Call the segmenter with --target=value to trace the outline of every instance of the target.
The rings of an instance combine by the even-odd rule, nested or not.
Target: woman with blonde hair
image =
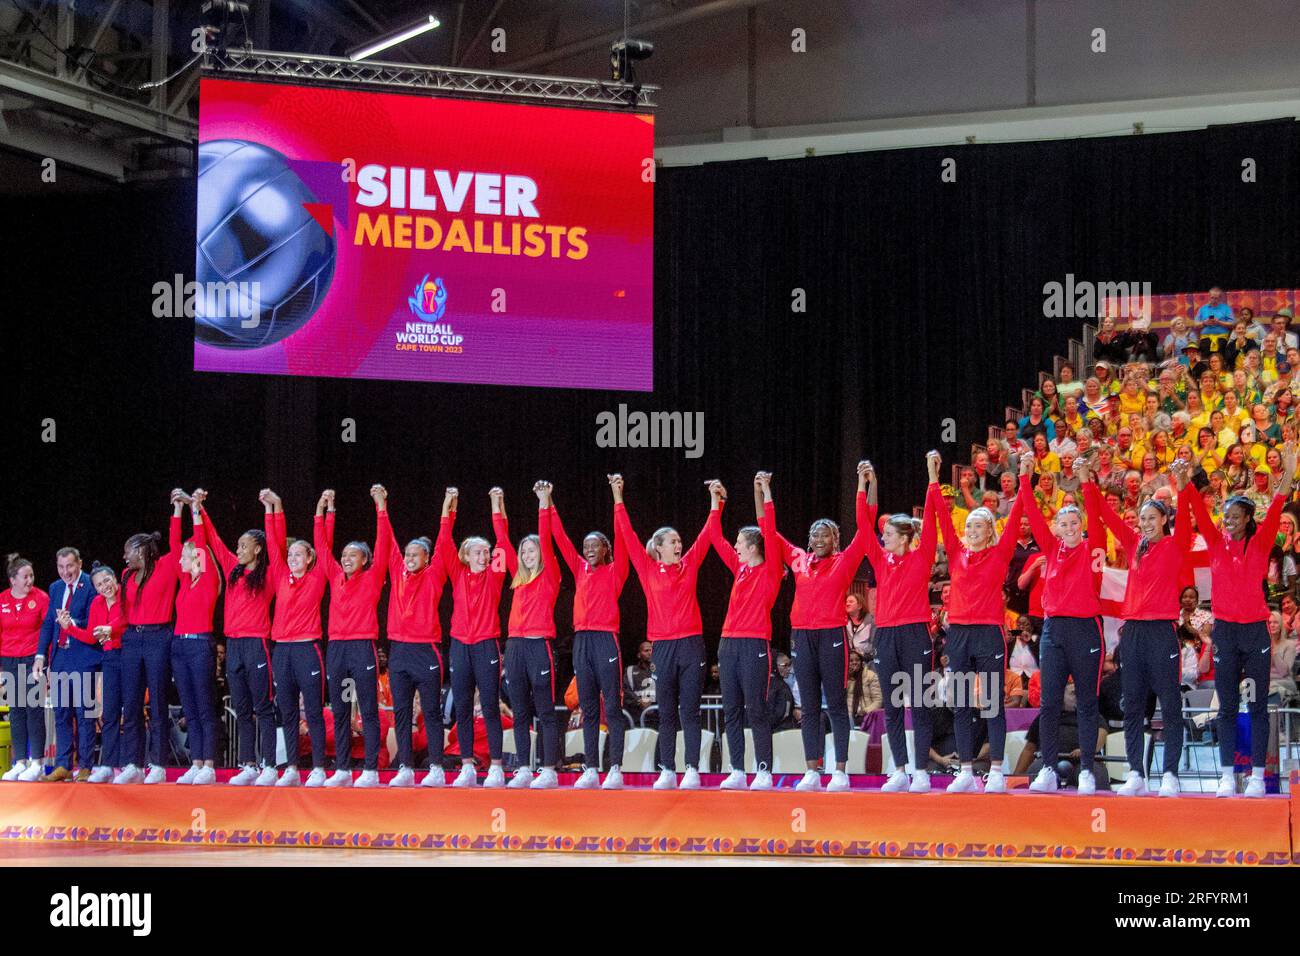
[[[629,559],[639,578],[647,603],[646,635],[652,646],[659,720],[658,752],[661,772],[654,789],[675,789],[678,785],[676,773],[676,738],[679,720],[683,731],[685,770],[680,786],[685,789],[698,789],[701,742],[700,703],[706,662],[701,614],[696,593],[697,574],[710,546],[710,526],[720,521],[725,496],[722,485],[715,480],[708,483],[712,506],[706,523],[690,549],[683,553],[683,541],[676,529],[668,526],[659,528],[640,548],[638,540],[623,500],[624,479],[619,473],[609,476],[615,508],[615,531],[626,543]]]
[[[508,570],[504,555],[510,548],[503,489],[494,486],[489,492],[497,549],[503,553],[499,560],[487,540],[476,535],[465,538],[457,551],[451,543],[451,522],[442,522],[434,555],[441,555],[452,585],[453,599],[450,658],[451,680],[462,769],[451,786],[461,788],[478,786],[478,777],[474,754],[474,694],[478,691],[487,736],[490,762],[484,786],[492,788],[504,787],[503,736],[500,708],[501,662],[499,604]],[[454,518],[459,490],[447,487],[442,508],[443,517]]]
[[[512,788],[552,789],[559,785],[556,770],[562,757],[556,713],[555,660],[553,645],[556,634],[554,610],[560,587],[559,565],[553,551],[552,530],[551,483],[539,480],[532,487],[539,501],[538,534],[524,536],[515,552],[506,547],[507,570],[512,576],[512,596],[505,656],[506,687],[514,722],[513,728],[519,765],[508,786]],[[531,727],[535,716],[541,723],[541,771],[535,777],[531,763]]]

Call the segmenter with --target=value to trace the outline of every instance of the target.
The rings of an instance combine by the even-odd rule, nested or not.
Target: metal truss
[[[462,97],[517,102],[554,103],[592,108],[624,108],[644,112],[654,110],[653,94],[660,88],[650,85],[636,86],[620,83],[562,77],[539,76],[371,61],[354,62],[344,58],[228,48],[224,51],[209,51],[203,61],[205,76],[233,75],[329,86],[348,86],[411,92],[443,93]]]

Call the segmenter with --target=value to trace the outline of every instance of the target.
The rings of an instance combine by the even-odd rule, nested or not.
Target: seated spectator
[[[1170,323],[1170,329],[1165,338],[1162,345],[1162,355],[1167,360],[1174,360],[1185,365],[1187,364],[1187,358],[1184,350],[1188,343],[1195,340],[1195,335],[1188,330],[1186,318],[1179,316],[1175,316]]]
[[[1018,436],[1025,441],[1032,441],[1035,436],[1041,434],[1046,442],[1055,438],[1056,431],[1054,423],[1045,415],[1045,404],[1042,398],[1038,396],[1030,398],[1028,414],[1017,422]]]
[[[478,691],[475,689],[473,719],[473,752],[476,763],[479,767],[486,767],[490,762],[489,746],[485,719],[483,719],[481,701]],[[459,745],[457,729],[454,720],[451,725],[447,744],[443,753],[444,758],[459,757]],[[507,704],[502,700],[499,705],[503,732],[513,730],[513,716]]]
[[[1195,586],[1188,586],[1183,588],[1180,594],[1180,611],[1177,625],[1181,641],[1194,642],[1198,644],[1198,686],[1212,687],[1214,683],[1213,649],[1211,642],[1213,619],[1209,611],[1200,607],[1199,592]]]
[[[1003,704],[1004,708],[1019,708],[1027,706],[1027,694],[1022,677],[1018,672],[1008,668],[1004,673],[1004,699]]]
[[[1063,399],[1067,397],[1081,397],[1084,390],[1084,383],[1077,380],[1073,364],[1067,362],[1062,364],[1057,381],[1057,390]]]
[[[862,596],[851,592],[846,597],[845,607],[849,622],[845,626],[845,637],[852,652],[856,652],[868,663],[874,660],[876,653],[873,624]]]
[[[797,698],[797,686],[793,678],[790,658],[785,653],[777,653],[774,658],[777,673],[769,683],[768,698],[769,719],[773,731],[793,729],[798,726],[801,715]]]
[[[1244,362],[1244,355],[1248,351],[1260,349],[1261,343],[1249,334],[1248,323],[1243,319],[1239,318],[1234,325],[1232,332],[1223,349],[1225,364],[1229,370],[1238,368],[1240,362]]]
[[[1127,336],[1118,331],[1114,317],[1107,316],[1102,318],[1099,330],[1094,341],[1093,354],[1095,359],[1099,362],[1106,362],[1121,365],[1129,361],[1129,345]]]
[[[1010,510],[1018,493],[1018,486],[1016,474],[1006,470],[1000,477],[1001,487],[995,511],[998,517],[1004,519],[1009,516]]]
[[[1062,752],[1057,755],[1051,755],[1059,769],[1066,764],[1069,772],[1064,775],[1062,785],[1068,787],[1077,786],[1077,777],[1081,754],[1078,732],[1077,703],[1072,679],[1066,686],[1060,719],[1058,743]],[[1034,774],[1044,762],[1037,753],[1041,715],[1036,717],[1026,732],[1026,746],[1022,751],[1014,771],[1016,775]],[[1109,774],[1097,773],[1097,789],[1109,789]],[[1098,739],[1091,744],[1099,750],[1103,747],[1107,732],[1104,725],[1099,729]]]
[[[864,665],[864,658],[855,652],[850,652],[847,689],[846,689],[850,718],[853,726],[860,726],[867,713],[883,708],[883,695],[879,677],[875,670]]]
[[[651,642],[644,641],[639,645],[637,659],[625,669],[624,680],[624,704],[635,720],[649,707],[655,703],[655,668],[653,662],[653,648]]]
[[[1025,614],[1018,618],[1016,630],[1008,636],[1007,669],[1017,674],[1020,679],[1022,689],[1028,703],[1028,684],[1031,677],[1039,671],[1039,643],[1031,618]]]
[[[1197,309],[1192,325],[1195,330],[1211,351],[1218,351],[1230,333],[1233,322],[1232,308],[1223,299],[1223,290],[1216,285],[1209,290],[1209,299]]]

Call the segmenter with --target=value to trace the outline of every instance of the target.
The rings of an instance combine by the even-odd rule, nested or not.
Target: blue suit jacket
[[[68,586],[61,578],[57,578],[50,586],[48,590],[50,602],[48,611],[40,632],[37,653],[49,661],[52,644],[61,635],[55,615],[62,607]],[[91,582],[89,573],[82,571],[75,584],[75,590],[68,602],[68,610],[76,625],[83,628],[87,625],[89,608],[96,594]]]

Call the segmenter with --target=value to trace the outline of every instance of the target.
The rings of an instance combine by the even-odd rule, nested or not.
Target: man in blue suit
[[[76,749],[82,779],[89,777],[94,755],[96,721],[94,715],[98,704],[93,695],[101,665],[102,650],[75,639],[58,625],[56,618],[60,610],[66,609],[77,627],[87,627],[90,606],[96,594],[88,574],[83,571],[81,556],[75,547],[63,547],[55,555],[58,578],[49,588],[49,609],[41,629],[36,660],[37,667],[48,667],[56,696],[55,709],[57,752],[55,769],[43,779],[49,782],[65,781],[72,777],[75,717]]]

